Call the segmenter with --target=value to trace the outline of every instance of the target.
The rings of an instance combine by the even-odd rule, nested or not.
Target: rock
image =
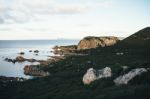
[[[34,53],[39,53],[39,50],[34,50]]]
[[[25,58],[21,56],[17,56],[15,60],[19,62],[21,62],[25,61]]]
[[[25,59],[29,62],[37,62],[37,60],[35,59]]]
[[[105,67],[105,68],[97,71],[97,79],[104,78],[111,77],[112,73],[111,72],[111,68],[107,67]]]
[[[120,56],[125,54],[122,52],[117,52],[116,55],[120,55]]]
[[[21,52],[18,54],[23,55],[25,54],[25,52]]]
[[[32,50],[29,50],[29,52],[32,52]]]
[[[135,77],[135,76],[140,75],[145,72],[147,72],[147,69],[143,68],[136,68],[138,69],[133,69],[129,72],[128,73],[121,76],[117,77],[114,81],[116,85],[125,84],[129,84],[127,83]]]
[[[6,58],[5,57],[5,61],[15,63],[16,61],[17,60]]]
[[[88,69],[86,73],[83,77],[83,83],[85,84],[89,84],[94,81],[99,79],[104,78],[111,77],[112,73],[111,72],[111,68],[107,67],[104,67],[106,68],[96,71],[95,69],[91,68]]]
[[[26,65],[24,68],[24,74],[28,75],[42,77],[40,76],[44,77],[42,76],[48,76],[49,74],[49,72],[46,72],[41,69],[41,67],[40,69],[38,65]]]
[[[108,37],[95,37],[89,36],[91,37],[86,37],[80,41],[77,47],[78,50],[87,49],[89,49],[99,47],[111,46],[115,44],[120,41],[117,37],[110,37],[112,36]]]
[[[85,84],[89,84],[97,79],[96,74],[96,70],[92,68],[89,68],[86,73],[83,77],[83,83]]]
[[[38,56],[38,54],[34,54],[37,56]]]
[[[128,66],[122,66],[122,67],[124,71],[128,69]]]
[[[70,45],[68,46],[56,46],[52,49],[54,50],[53,53],[56,54],[62,55],[67,54],[71,54],[76,52],[77,48],[77,46],[75,45]]]

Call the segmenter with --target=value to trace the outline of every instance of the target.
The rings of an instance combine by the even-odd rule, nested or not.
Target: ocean
[[[25,54],[21,56],[24,56],[22,57],[30,59],[32,58],[41,60],[45,60],[49,58],[49,56],[53,56],[54,54],[51,52],[53,47],[57,45],[61,46],[62,45],[71,45],[78,44],[79,40],[0,40],[0,76],[13,77],[19,77],[28,78],[32,78],[32,76],[28,76],[24,74],[24,70],[23,69],[25,65],[33,65],[40,64],[36,62],[30,63],[32,62],[26,62],[18,63],[16,62],[15,64],[10,62],[5,61],[5,58],[9,58],[14,59],[18,56],[20,56],[19,52],[25,52]],[[39,50],[39,52],[37,56],[34,52],[29,52],[29,50]]]

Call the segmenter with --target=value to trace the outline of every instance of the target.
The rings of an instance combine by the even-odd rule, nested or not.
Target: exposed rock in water
[[[95,69],[91,68],[88,69],[86,73],[83,77],[83,83],[85,84],[89,84],[94,81],[99,79],[104,78],[111,77],[112,73],[111,72],[111,68],[107,67],[106,67],[102,69],[97,71]]]
[[[90,37],[86,37],[80,41],[77,47],[78,50],[87,49],[89,49],[99,47],[111,46],[115,44],[120,41],[117,37],[110,36],[108,37],[96,37],[88,36]]]
[[[5,58],[5,61],[15,63],[17,61],[14,59]]]
[[[34,53],[39,53],[39,50],[34,50]]]
[[[29,52],[32,52],[32,50],[29,50]]]
[[[17,56],[15,60],[19,62],[21,62],[25,61],[25,58],[21,56]]]
[[[21,52],[18,54],[23,55],[25,54],[25,52]]]
[[[114,80],[115,84],[119,85],[122,84],[129,84],[127,83],[135,77],[135,76],[140,75],[145,72],[147,72],[147,69],[143,68],[136,68],[138,69],[133,69],[129,72],[128,73],[118,77]]]
[[[24,68],[24,74],[28,75],[37,76],[43,76],[41,77],[45,76],[48,76],[49,74],[49,72],[46,72],[41,69],[41,68],[36,65],[26,65]]]

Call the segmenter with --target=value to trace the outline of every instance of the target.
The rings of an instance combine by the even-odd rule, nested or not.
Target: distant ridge
[[[150,27],[147,27],[139,31],[128,37],[121,41],[121,44],[125,45],[124,44],[126,45],[133,46],[137,46],[141,47],[139,46],[144,47],[150,47]]]

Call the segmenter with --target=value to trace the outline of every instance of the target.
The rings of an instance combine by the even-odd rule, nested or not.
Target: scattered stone
[[[127,70],[128,68],[128,66],[122,66],[123,70]]]
[[[37,56],[38,56],[38,54],[34,54]]]
[[[95,69],[91,68],[88,69],[86,73],[83,77],[83,83],[85,84],[89,84],[94,81],[99,79],[104,78],[111,77],[112,73],[111,72],[111,68],[107,67],[104,67],[106,68],[96,71]]]
[[[135,77],[135,76],[140,75],[145,72],[147,72],[147,69],[143,68],[136,68],[138,69],[133,69],[129,72],[128,73],[121,76],[117,77],[114,81],[116,85],[127,84],[129,84],[127,83]]]
[[[39,53],[39,50],[34,50],[34,53]]]
[[[25,52],[21,52],[18,54],[23,55],[25,54]]]
[[[29,50],[29,52],[32,52],[32,50]]]
[[[15,63],[17,61],[14,59],[5,58],[5,61]]]
[[[120,52],[116,53],[116,55],[124,55],[124,53],[123,52]]]
[[[111,68],[107,67],[105,67],[105,68],[97,71],[97,79],[104,78],[111,77],[112,73],[111,72]]]

